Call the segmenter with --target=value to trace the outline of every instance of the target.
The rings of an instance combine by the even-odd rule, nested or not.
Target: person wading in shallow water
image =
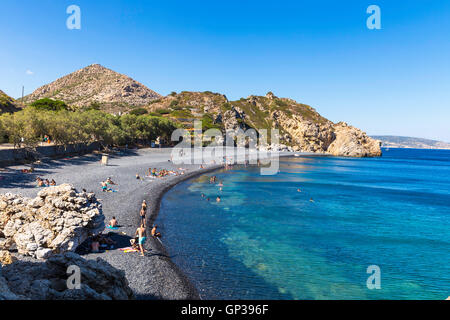
[[[144,247],[143,247],[147,238],[146,235],[146,230],[143,224],[141,224],[139,228],[137,228],[135,235],[136,236],[138,236],[138,240],[139,248],[141,252],[141,256],[145,256],[145,252]]]

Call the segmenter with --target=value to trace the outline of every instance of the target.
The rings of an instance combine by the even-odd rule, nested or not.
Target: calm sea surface
[[[164,236],[162,240],[173,259],[197,287],[204,299],[444,299],[450,296],[450,150],[389,149],[381,158],[359,159],[311,156],[282,158],[280,162],[280,174],[273,176],[260,176],[258,167],[242,168],[214,173],[224,185],[222,192],[217,185],[209,183],[209,176],[203,176],[180,184],[165,195],[157,222]],[[369,290],[366,285],[369,265],[378,265],[381,271],[381,289]],[[221,195],[222,203],[214,202],[217,195]],[[202,193],[211,198],[210,202],[201,197]]]

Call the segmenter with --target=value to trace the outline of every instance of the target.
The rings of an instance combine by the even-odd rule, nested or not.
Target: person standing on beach
[[[141,252],[141,256],[145,256],[145,252],[144,247],[143,247],[147,238],[146,235],[146,230],[143,224],[141,224],[139,228],[137,228],[135,235],[136,236],[138,236],[138,240],[139,248]]]
[[[146,211],[143,206],[140,211],[140,220],[142,221],[140,221],[143,226],[146,227]]]

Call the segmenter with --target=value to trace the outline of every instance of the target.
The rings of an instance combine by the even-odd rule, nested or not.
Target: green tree
[[[56,111],[67,110],[69,109],[65,102],[57,100],[53,100],[48,98],[44,98],[36,101],[31,104],[31,106],[35,108],[36,110],[51,111]]]

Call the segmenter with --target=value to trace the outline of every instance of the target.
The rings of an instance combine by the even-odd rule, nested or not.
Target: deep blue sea
[[[444,299],[450,296],[450,150],[385,149],[382,157],[361,159],[320,156],[305,156],[280,159],[280,174],[273,176],[261,176],[258,167],[239,168],[208,174],[180,184],[165,195],[157,222],[163,234],[163,241],[173,260],[198,288],[204,299]],[[380,266],[380,289],[368,289],[366,283],[369,276],[366,269],[371,265]],[[209,175],[216,175],[224,185],[222,192],[217,185],[209,183]],[[202,193],[211,198],[209,202],[201,197]],[[218,194],[223,202],[214,202]]]

